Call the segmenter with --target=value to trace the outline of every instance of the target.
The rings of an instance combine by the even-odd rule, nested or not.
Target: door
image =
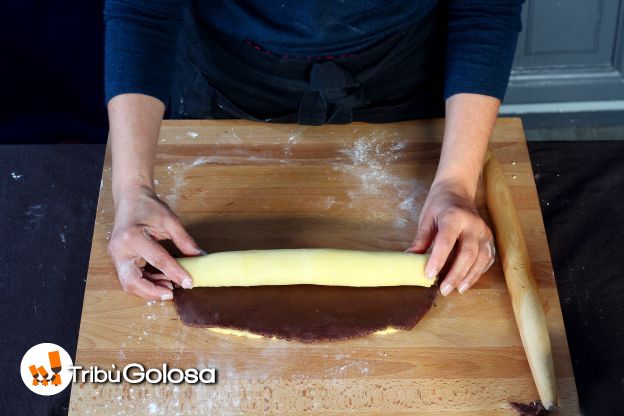
[[[505,104],[528,104],[558,102],[624,100],[624,0],[528,0],[523,7],[523,30],[520,35]]]

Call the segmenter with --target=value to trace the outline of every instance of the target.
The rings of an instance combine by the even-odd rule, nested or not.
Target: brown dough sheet
[[[412,328],[432,306],[437,292],[437,286],[429,288],[413,286],[381,287],[348,287],[305,285],[286,286],[222,287],[205,287],[186,290],[176,288],[174,299],[179,316],[184,323],[191,326],[227,328],[246,331],[264,336],[306,342],[341,340],[362,336],[390,327],[407,330]]]

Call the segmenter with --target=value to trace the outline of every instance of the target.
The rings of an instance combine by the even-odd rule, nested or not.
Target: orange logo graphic
[[[62,369],[60,354],[58,350],[48,352],[48,355],[50,364],[50,368],[53,374],[52,376],[48,378],[48,373],[44,367],[45,366],[39,366],[38,368],[34,365],[30,365],[29,369],[33,378],[32,386],[36,386],[40,384],[47,387],[49,383],[54,386],[62,385],[60,373]],[[38,380],[41,374],[42,380]]]
[[[20,368],[20,374],[25,385],[33,392],[40,395],[52,395],[57,394],[65,389],[71,382],[72,374],[71,369],[73,365],[71,358],[67,352],[61,347],[52,343],[41,343],[30,348],[23,357]]]

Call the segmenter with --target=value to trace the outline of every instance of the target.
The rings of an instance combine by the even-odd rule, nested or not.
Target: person
[[[314,125],[355,121],[384,122],[445,116],[445,129],[439,165],[420,216],[417,234],[409,250],[416,253],[432,250],[425,271],[430,278],[439,274],[456,246],[456,254],[439,289],[444,296],[456,289],[463,294],[494,262],[493,234],[475,208],[474,199],[487,144],[506,88],[519,31],[522,0],[404,0],[388,1],[320,0],[281,1],[261,0],[192,0],[107,0],[105,6],[105,88],[110,124],[115,222],[108,249],[125,290],[148,299],[172,299],[173,283],[189,289],[193,285],[192,278],[157,241],[169,239],[188,257],[202,252],[177,217],[154,193],[153,168],[160,125],[163,117],[217,119],[235,118]],[[153,275],[144,269],[148,263],[161,272]]]

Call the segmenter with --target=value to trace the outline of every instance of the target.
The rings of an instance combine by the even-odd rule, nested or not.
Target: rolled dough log
[[[280,285],[315,285],[365,287],[396,286],[415,286],[432,287],[434,280],[425,278],[424,270],[428,255],[398,252],[341,250],[337,249],[278,249],[223,252],[197,257],[177,259],[183,268],[193,276],[195,287],[269,286]]]

